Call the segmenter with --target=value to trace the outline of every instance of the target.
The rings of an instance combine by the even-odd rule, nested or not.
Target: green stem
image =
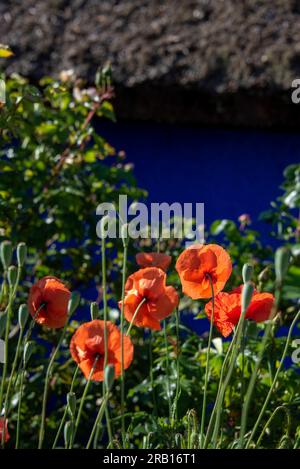
[[[42,407],[41,424],[40,428],[39,437],[38,449],[42,449],[44,439],[45,431],[45,422],[46,412],[47,398],[50,376],[51,378],[52,369],[55,359],[62,343],[64,339],[68,323],[68,319],[65,324],[59,340],[57,345],[51,357],[47,370],[45,380],[43,396]]]
[[[122,297],[121,316],[120,320],[121,336],[121,391],[121,431],[123,448],[125,448],[125,419],[124,415],[125,411],[125,381],[124,358],[124,308],[125,290],[126,276],[127,254],[127,244],[128,243],[124,242],[123,258],[122,279]]]
[[[65,408],[59,427],[56,434],[55,439],[53,443],[52,449],[55,449],[56,446],[60,435],[62,430],[63,430],[66,418],[68,413],[68,408],[66,404]],[[77,376],[79,369],[79,367],[77,366],[74,373],[71,384],[69,392],[73,392],[74,387]]]
[[[100,407],[90,435],[88,442],[86,446],[86,449],[89,449],[91,445],[96,431],[101,422],[108,400],[109,396],[109,392],[107,392],[103,398],[103,400]]]
[[[8,414],[9,411],[10,397],[11,388],[13,383],[13,379],[17,365],[18,358],[19,356],[24,329],[20,327],[20,330],[18,338],[17,346],[13,363],[8,383],[8,385],[5,398],[4,407],[4,421],[6,421]],[[2,436],[2,447],[4,447],[5,441],[5,431],[3,431]]]
[[[173,407],[172,418],[172,422],[174,425],[174,421],[178,419],[178,411],[177,406],[181,390],[180,387],[180,365],[179,361],[180,349],[179,325],[179,309],[177,306],[175,315],[176,319],[176,341],[177,345],[176,362],[176,390]]]
[[[292,323],[289,329],[288,335],[280,362],[273,380],[271,386],[261,410],[257,420],[252,430],[248,441],[245,448],[248,448],[255,435],[256,432],[265,412],[267,406],[269,402],[279,376],[279,374],[283,366],[284,362],[291,340],[292,332],[295,325],[300,316],[300,310],[299,310]]]
[[[108,363],[108,345],[107,322],[108,317],[107,304],[107,293],[106,270],[106,250],[105,237],[103,237],[101,245],[102,257],[102,285],[103,297],[104,319],[104,350],[105,348],[103,371],[104,371]],[[109,442],[111,446],[113,441],[111,425],[108,406],[105,409],[105,413],[107,429],[109,437]],[[106,392],[106,388],[104,380],[103,383],[103,396]]]
[[[215,300],[213,282],[210,274],[206,274],[209,281],[211,289],[212,301],[212,312],[210,322],[210,326],[208,343],[206,359],[205,381],[204,386],[204,390],[202,406],[202,410],[200,430],[200,448],[203,448],[204,430],[206,412],[207,392],[208,385],[209,369],[210,352],[211,348],[213,330],[214,320],[214,316]]]
[[[154,415],[157,415],[157,409],[156,394],[154,384],[153,362],[153,357],[152,344],[153,334],[152,330],[150,330],[149,341],[149,372],[151,387],[152,394],[153,400],[153,407]]]
[[[281,410],[285,412],[287,419],[287,426],[289,430],[290,422],[290,415],[286,407],[282,406],[278,406],[271,415],[264,427],[256,443],[255,447],[257,447],[259,446],[264,435],[267,429],[275,417]]]
[[[258,373],[263,357],[264,353],[272,328],[272,321],[275,316],[276,315],[280,297],[281,289],[277,291],[275,303],[272,309],[270,317],[263,338],[260,350],[258,356],[256,360],[254,369],[252,373],[246,394],[244,401],[244,404],[242,409],[241,426],[239,443],[239,447],[242,448],[244,445],[244,439],[246,431],[247,425],[247,421],[249,408],[254,388]]]
[[[97,355],[95,359],[91,370],[88,377],[80,403],[78,412],[73,433],[72,432],[72,437],[70,443],[69,449],[72,449],[75,439],[79,425],[83,408],[84,403],[88,392],[92,376],[93,376],[97,363],[99,359],[99,355]]]
[[[129,336],[131,329],[134,323],[136,317],[142,305],[146,302],[146,298],[143,298],[143,299],[139,304],[136,309],[132,318],[129,326],[126,333],[126,336]]]
[[[19,392],[19,397],[18,408],[17,419],[16,438],[15,450],[19,448],[20,440],[20,423],[21,411],[21,407],[23,392],[24,381],[25,371],[25,366],[24,366],[21,373],[20,385]]]
[[[8,366],[8,361],[9,347],[8,349],[9,336],[11,320],[12,312],[13,292],[13,288],[11,287],[10,286],[9,299],[6,315],[7,314],[4,344],[4,363],[1,383],[0,392],[0,411],[2,411],[3,403],[4,388],[5,384]]]
[[[247,311],[243,311],[240,316],[236,332],[236,338],[230,359],[229,366],[224,382],[221,387],[220,392],[217,403],[216,412],[216,418],[214,430],[212,440],[213,438],[213,447],[217,447],[217,440],[219,432],[222,411],[223,409],[223,403],[226,390],[231,378],[236,361],[237,357],[240,347],[242,335],[243,326],[245,318],[246,312]]]
[[[172,405],[171,396],[170,377],[169,358],[168,344],[167,335],[166,324],[166,320],[163,321],[164,338],[166,354],[166,379],[167,389],[167,393],[169,408],[169,416],[170,422],[172,419]]]

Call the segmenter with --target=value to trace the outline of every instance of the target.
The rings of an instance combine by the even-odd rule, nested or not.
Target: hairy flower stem
[[[5,398],[4,407],[4,421],[6,421],[8,414],[9,410],[10,398],[10,394],[13,382],[13,378],[16,370],[17,365],[17,361],[19,356],[24,330],[24,328],[20,328],[17,345],[14,359],[9,379]],[[4,447],[5,441],[5,425],[2,434],[2,447]]]
[[[56,434],[55,439],[53,443],[52,449],[55,449],[56,446],[60,435],[64,427],[65,422],[68,412],[68,407],[66,404],[65,408],[59,427]],[[74,387],[77,376],[79,369],[79,367],[77,366],[74,373],[71,384],[70,388],[69,393],[73,392]]]
[[[180,395],[181,390],[180,387],[180,364],[179,362],[180,350],[179,323],[180,323],[179,316],[179,306],[178,308],[177,306],[175,315],[176,319],[176,391],[173,405],[172,416],[172,424],[173,426],[178,417],[178,402]]]
[[[212,301],[212,312],[210,322],[210,326],[208,343],[206,359],[205,381],[204,386],[204,392],[203,396],[202,409],[200,429],[200,448],[204,447],[203,446],[204,438],[204,431],[206,411],[207,393],[209,373],[209,366],[210,354],[212,339],[214,320],[215,297],[214,292],[213,282],[210,273],[206,273],[207,277],[209,281],[211,289]]]
[[[139,304],[136,309],[130,323],[126,333],[126,336],[129,336],[130,332],[138,313],[142,305],[146,302],[146,298],[143,298],[143,299]]]
[[[164,340],[165,344],[166,362],[166,379],[167,395],[169,407],[169,416],[170,422],[172,419],[172,406],[171,395],[170,376],[169,357],[168,342],[167,335],[166,320],[163,321]]]
[[[8,349],[9,336],[11,320],[12,313],[13,293],[13,289],[14,288],[10,287],[9,292],[9,297],[7,309],[6,313],[7,315],[6,320],[6,324],[4,344],[4,361],[2,377],[1,385],[0,390],[0,412],[2,412],[3,402],[4,393],[4,389],[6,378],[8,366],[8,359],[9,347]]]
[[[67,329],[68,319],[65,324],[61,334],[57,345],[51,356],[48,367],[46,373],[44,388],[43,395],[42,407],[41,422],[40,428],[39,437],[38,449],[42,449],[45,431],[45,421],[46,413],[47,397],[50,377],[51,377],[53,365],[56,357],[58,353],[65,336],[66,331]]]
[[[259,446],[264,435],[270,425],[272,421],[279,412],[282,411],[285,413],[287,421],[287,429],[286,433],[288,436],[291,421],[290,423],[291,417],[290,419],[290,414],[287,408],[286,407],[282,405],[283,406],[278,406],[271,415],[267,422],[266,423],[259,437],[255,446],[255,447],[259,447]]]
[[[126,435],[125,430],[125,419],[124,415],[125,409],[125,381],[124,358],[124,310],[125,288],[126,278],[127,256],[127,240],[124,240],[123,245],[123,256],[122,279],[122,293],[121,300],[122,298],[121,315],[120,321],[121,337],[121,396],[121,431],[123,448],[125,448],[125,439]]]
[[[93,440],[95,433],[101,422],[109,397],[109,390],[104,396],[95,421],[89,438],[88,442],[86,446],[86,449],[89,449]]]
[[[239,444],[239,448],[242,448],[244,445],[244,439],[246,431],[248,414],[250,404],[255,384],[260,366],[263,358],[264,352],[268,342],[272,328],[273,324],[272,320],[273,320],[277,313],[278,307],[279,302],[281,294],[281,287],[276,292],[275,301],[262,341],[260,350],[258,356],[256,360],[254,369],[251,376],[247,391],[245,396],[244,403],[242,410],[241,425]]]
[[[269,402],[279,376],[279,374],[283,366],[286,355],[291,341],[292,331],[300,316],[300,310],[299,310],[292,322],[290,327],[285,345],[281,359],[275,375],[270,388],[255,424],[252,430],[248,442],[247,440],[246,448],[248,448],[255,435],[256,432],[265,412],[267,406]],[[257,446],[258,444],[260,442],[257,442]]]
[[[88,377],[83,393],[81,398],[77,416],[76,419],[74,429],[71,436],[70,441],[69,449],[72,449],[75,439],[79,425],[83,408],[84,403],[90,386],[91,379],[94,373],[97,363],[99,359],[99,355],[97,355],[95,359],[91,370]]]
[[[19,449],[20,439],[20,424],[21,412],[21,408],[23,392],[25,372],[25,364],[21,372],[20,384],[19,391],[19,397],[18,406],[17,419],[16,438],[15,449]]]
[[[234,368],[241,343],[243,327],[244,322],[246,313],[246,310],[241,313],[237,327],[236,334],[236,338],[230,359],[228,370],[223,384],[222,384],[218,398],[216,409],[216,416],[214,430],[212,439],[213,443],[213,447],[216,448],[217,444],[217,440],[219,432],[222,412],[223,407],[223,403],[226,390],[231,378]]]
[[[149,339],[149,372],[151,387],[153,402],[153,407],[154,415],[157,415],[157,409],[156,394],[154,384],[153,362],[153,355],[152,346],[153,336],[153,332],[154,331],[150,330]]]
[[[101,245],[102,263],[102,283],[103,299],[104,321],[104,350],[105,348],[104,356],[104,360],[103,369],[104,371],[108,363],[108,345],[107,322],[108,318],[107,297],[107,293],[106,270],[106,248],[105,237],[103,236]],[[106,424],[109,438],[109,442],[112,446],[113,439],[110,419],[108,406],[106,406],[105,411]],[[107,394],[106,393],[106,388],[104,380],[103,383],[103,395]]]

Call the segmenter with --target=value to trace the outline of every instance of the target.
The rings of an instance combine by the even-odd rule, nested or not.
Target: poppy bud
[[[8,269],[8,282],[10,287],[14,287],[16,283],[17,279],[17,268],[14,266],[10,266]]]
[[[176,448],[180,449],[185,447],[182,445],[183,441],[183,436],[181,434],[177,433],[175,436],[175,444]]]
[[[25,367],[30,359],[31,356],[34,351],[35,347],[35,345],[33,341],[30,341],[25,344],[23,355],[23,361],[24,367]]]
[[[244,285],[247,281],[248,283],[251,279],[253,274],[253,266],[247,263],[243,265],[242,274]]]
[[[121,231],[121,236],[124,248],[128,243],[128,224],[126,223],[124,224],[122,224]]]
[[[3,314],[3,312],[0,316],[0,337],[2,337],[6,327],[7,314]]]
[[[258,278],[259,283],[260,283],[268,279],[269,271],[269,266],[266,267],[259,273]]]
[[[18,311],[18,321],[20,329],[24,329],[25,327],[28,316],[28,310],[26,305],[25,304],[21,304]]]
[[[70,317],[74,312],[78,306],[80,302],[80,294],[77,292],[72,292],[71,295],[70,299],[68,303],[68,316]]]
[[[246,282],[243,287],[242,292],[242,312],[245,312],[249,306],[250,305],[254,290],[254,287],[252,283],[248,282]]]
[[[285,247],[281,247],[276,250],[275,257],[275,269],[276,279],[279,284],[281,284],[288,270],[290,257],[290,251]]]
[[[68,447],[72,436],[73,430],[73,422],[71,421],[69,421],[65,424],[64,429],[64,437],[65,445],[66,449]]]
[[[113,365],[107,365],[105,368],[104,377],[106,389],[108,391],[110,390],[113,384],[115,376],[115,369]]]
[[[99,308],[97,302],[92,302],[90,305],[90,312],[91,320],[94,320],[99,318]]]
[[[17,249],[17,258],[18,266],[21,267],[23,266],[26,260],[27,252],[27,248],[25,243],[23,242],[22,242],[18,244]]]
[[[13,251],[12,250],[12,245],[10,241],[6,240],[2,242],[0,246],[0,256],[2,264],[6,271],[11,263]]]
[[[76,404],[76,396],[74,392],[69,392],[67,395],[67,400],[68,410],[71,417],[73,419],[75,418]]]

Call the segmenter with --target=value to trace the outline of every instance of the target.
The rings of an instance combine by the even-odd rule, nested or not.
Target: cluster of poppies
[[[183,292],[193,299],[208,299],[204,310],[210,320],[214,309],[213,322],[224,337],[228,336],[237,324],[241,314],[241,286],[230,292],[222,292],[232,272],[231,258],[223,248],[215,244],[193,245],[183,251],[176,262],[176,269],[179,275]],[[163,253],[140,253],[135,257],[140,269],[127,278],[124,299],[119,302],[119,306],[130,325],[160,330],[160,322],[172,314],[179,304],[179,296],[175,288],[166,284],[167,277],[166,272],[171,262],[171,257]],[[114,366],[115,378],[121,375],[122,369],[128,369],[133,359],[134,348],[129,336],[121,333],[118,327],[110,321],[105,321],[96,319],[81,325],[73,335],[70,345],[71,356],[78,365],[87,379],[98,381],[104,381],[104,362]],[[28,305],[31,315],[36,322],[51,328],[63,328],[68,318],[68,305],[71,293],[57,277],[47,276],[35,283],[30,290]],[[273,294],[267,293],[260,293],[255,290],[245,318],[259,322],[267,320],[270,316],[274,300]],[[0,435],[7,423],[0,419]],[[8,431],[4,432],[7,440],[9,437]],[[123,343],[123,355],[121,348]]]
[[[184,293],[193,299],[211,299],[204,308],[209,320],[212,315],[213,300],[214,302],[214,324],[225,338],[231,333],[238,322],[241,312],[241,286],[230,292],[222,292],[232,272],[232,263],[229,255],[222,247],[215,244],[193,245],[183,251],[177,260],[176,265]],[[171,262],[171,257],[163,253],[140,253],[135,257],[140,268],[126,280],[124,303],[119,301],[119,308],[123,309],[126,320],[136,326],[160,330],[160,322],[172,314],[179,303],[179,296],[174,287],[166,285],[166,272]],[[32,286],[29,297],[29,311],[37,323],[53,328],[63,327],[67,319],[67,308],[70,297],[70,292],[61,281],[54,277],[45,277]],[[102,381],[104,377],[103,371],[105,348],[104,320],[93,320],[81,325],[72,337],[70,347],[71,354],[87,379],[96,361],[91,380]],[[107,340],[107,363],[114,365],[116,378],[121,375],[121,333],[118,327],[108,320],[106,324]],[[275,299],[271,293],[259,293],[255,290],[251,303],[245,317],[258,322],[268,320]],[[129,367],[133,358],[133,346],[129,336],[123,334],[124,360],[124,370]]]

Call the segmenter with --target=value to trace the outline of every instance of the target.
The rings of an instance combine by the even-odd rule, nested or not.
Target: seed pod
[[[282,284],[283,280],[287,273],[289,265],[290,255],[290,250],[285,247],[281,247],[276,250],[275,257],[275,268],[276,280],[278,284]]]
[[[243,265],[242,274],[244,285],[247,282],[251,281],[251,280],[253,273],[253,266],[247,263]]]
[[[17,280],[17,268],[14,266],[10,266],[8,269],[8,282],[10,287],[15,287]]]
[[[13,250],[12,249],[12,245],[10,241],[6,240],[2,242],[0,246],[0,256],[1,260],[4,270],[7,270],[11,263],[12,259]]]
[[[22,242],[18,244],[17,249],[17,258],[18,266],[21,267],[23,266],[26,260],[27,254],[27,248],[25,243],[23,242]]]
[[[26,305],[25,304],[21,304],[18,311],[18,321],[20,329],[24,329],[25,327],[28,316],[28,309]]]
[[[254,290],[254,287],[252,283],[248,282],[246,282],[243,287],[242,292],[242,312],[245,312],[249,306],[250,305]]]
[[[76,406],[76,396],[74,392],[69,392],[67,395],[67,400],[68,410],[71,417],[73,419],[75,418]]]
[[[97,302],[92,302],[90,305],[90,312],[91,320],[94,320],[99,318],[99,308]]]
[[[104,377],[105,385],[108,392],[111,388],[113,384],[115,376],[115,369],[113,365],[107,365],[105,368],[104,375]]]
[[[35,348],[35,345],[33,341],[30,341],[25,344],[23,355],[23,360],[24,368],[28,363],[28,362],[30,359]]]
[[[71,421],[67,421],[64,427],[64,437],[65,447],[66,449],[69,445],[73,431],[73,422]]]
[[[70,317],[74,312],[78,306],[80,302],[80,294],[77,292],[72,292],[71,295],[70,299],[68,303],[68,316]]]

